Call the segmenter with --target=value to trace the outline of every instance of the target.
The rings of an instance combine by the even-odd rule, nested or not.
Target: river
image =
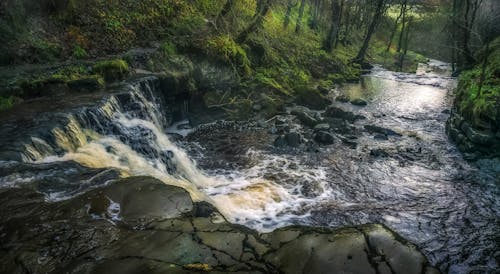
[[[165,114],[163,101],[156,96],[154,77],[137,80],[119,87],[115,94],[107,95],[97,103],[73,103],[50,114],[37,117],[27,130],[13,134],[13,127],[6,123],[0,134],[2,140],[16,139],[17,150],[9,147],[10,155],[17,151],[23,157],[7,159],[3,156],[0,166],[0,186],[7,187],[31,184],[36,181],[76,176],[81,172],[77,169],[65,169],[64,163],[74,161],[86,167],[118,170],[121,176],[147,175],[187,189],[194,200],[205,200],[214,204],[228,220],[265,232],[293,224],[336,227],[369,223],[383,223],[419,247],[433,264],[447,273],[494,272],[497,267],[500,206],[498,162],[486,160],[479,163],[480,168],[466,162],[445,134],[445,122],[449,114],[456,79],[447,76],[447,64],[432,60],[428,65],[422,65],[416,74],[392,72],[377,66],[358,83],[339,86],[330,96],[341,94],[351,97],[363,97],[369,102],[365,107],[334,101],[334,105],[365,118],[349,123],[343,122],[339,130],[332,130],[336,140],[332,145],[320,146],[312,142],[313,131],[300,123],[293,115],[284,113],[267,121],[221,122],[190,128],[187,121],[173,123]],[[88,179],[83,181],[58,179],[55,185],[37,183],[35,187],[53,201],[67,199],[107,181]],[[283,125],[300,134],[302,144],[295,148],[273,146],[277,133]],[[317,118],[325,117],[325,111],[311,111]]]

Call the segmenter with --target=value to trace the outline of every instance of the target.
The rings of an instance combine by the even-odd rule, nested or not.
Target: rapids
[[[497,162],[482,161],[479,168],[466,163],[445,134],[444,128],[451,102],[451,92],[456,80],[447,76],[446,64],[433,61],[429,65],[421,67],[416,75],[392,72],[376,66],[360,83],[338,87],[336,91],[355,97],[364,97],[369,103],[364,107],[345,105],[350,110],[367,118],[354,124],[357,129],[369,124],[391,129],[401,135],[382,141],[363,131],[354,138],[358,146],[354,149],[337,140],[334,145],[313,150],[301,149],[279,149],[272,146],[271,124],[218,122],[187,130],[182,122],[173,126],[164,101],[159,94],[154,77],[136,80],[121,87],[118,92],[108,96],[97,104],[58,114],[58,123],[42,133],[32,134],[22,144],[20,160],[0,161],[0,186],[5,187],[27,184],[41,177],[47,179],[62,175],[48,168],[36,173],[25,168],[20,171],[11,167],[21,163],[33,166],[56,165],[73,161],[90,168],[116,170],[123,176],[147,175],[187,189],[194,200],[212,202],[229,221],[263,231],[269,231],[291,224],[300,224],[335,227],[368,223],[383,223],[420,247],[432,263],[449,273],[486,272],[499,268],[497,260],[500,205]],[[216,141],[204,137],[223,130],[229,135],[240,132],[251,140],[246,144],[228,143],[224,145],[237,148],[238,156],[244,163],[231,163],[219,153],[208,153]],[[100,180],[84,186],[39,189],[51,200],[67,199],[110,180]],[[308,131],[289,115],[282,115],[297,131]],[[377,150],[386,152],[388,157],[375,157],[370,153]],[[78,173],[73,167],[62,174]],[[187,138],[173,138],[176,132]]]

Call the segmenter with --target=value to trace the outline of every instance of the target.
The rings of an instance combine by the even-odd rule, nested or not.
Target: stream
[[[55,102],[37,102],[54,107],[43,115],[35,114],[36,107],[19,115],[25,122],[22,131],[16,127],[20,122],[6,117],[0,132],[0,187],[30,186],[45,194],[49,201],[64,200],[109,182],[106,172],[116,171],[120,176],[147,175],[188,190],[194,200],[211,202],[230,221],[264,232],[293,224],[335,227],[381,222],[419,247],[433,265],[448,273],[492,273],[498,268],[500,220],[499,163],[492,160],[482,160],[475,166],[467,163],[446,135],[445,128],[456,80],[448,75],[448,64],[432,61],[420,67],[415,75],[389,71],[377,66],[357,84],[347,84],[337,88],[329,95],[333,98],[339,94],[368,100],[367,106],[357,106],[336,101],[332,104],[364,118],[349,123],[333,119],[330,123],[340,123],[339,129],[331,129],[335,139],[332,145],[324,146],[313,142],[314,131],[298,121],[294,115],[284,113],[266,121],[231,122],[220,121],[191,128],[187,120],[174,122],[168,113],[165,100],[158,96],[158,85],[153,77],[138,79],[114,88],[112,94],[99,94],[91,98],[74,98],[64,106],[57,107]],[[296,147],[276,147],[273,143],[283,128],[301,135],[300,145]],[[85,172],[73,166],[73,162],[89,168],[106,170],[96,175],[86,176]],[[325,111],[310,111],[316,118],[326,118]]]

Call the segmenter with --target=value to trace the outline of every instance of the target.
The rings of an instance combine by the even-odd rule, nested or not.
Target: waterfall
[[[297,171],[282,165],[285,160],[275,155],[258,154],[261,161],[252,168],[242,171],[233,170],[225,174],[205,174],[188,155],[185,151],[170,140],[165,132],[172,123],[173,109],[162,92],[157,77],[147,77],[125,85],[117,93],[111,93],[95,106],[85,107],[64,115],[64,122],[55,127],[42,137],[33,135],[30,141],[25,143],[22,158],[26,163],[41,164],[50,164],[73,161],[89,168],[118,169],[122,176],[152,176],[168,184],[179,186],[187,190],[195,201],[207,201],[213,203],[228,220],[250,226],[263,231],[293,223],[298,219],[308,216],[308,210],[314,203],[313,198],[305,198],[295,186],[286,186],[263,178],[269,168],[300,178],[305,182],[320,182],[326,184],[325,173],[317,169],[311,170],[306,167],[299,166]],[[187,102],[173,102],[173,104],[181,104],[181,112],[187,112]],[[325,190],[321,196],[325,197],[330,194]],[[67,198],[74,195],[74,191]]]

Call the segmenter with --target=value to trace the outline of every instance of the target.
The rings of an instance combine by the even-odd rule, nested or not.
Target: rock
[[[357,148],[358,143],[355,140],[356,137],[354,135],[354,138],[348,138],[341,136],[340,137],[341,141],[342,139],[342,143],[346,145],[352,149],[353,149]]]
[[[315,131],[328,131],[330,129],[330,125],[327,123],[319,123],[321,124],[317,124],[314,128]]]
[[[319,123],[319,121],[313,117],[311,112],[306,110],[308,109],[306,108],[295,108],[291,110],[291,114],[296,116],[299,121],[305,125],[312,128]]]
[[[219,91],[223,92],[231,89],[239,84],[240,79],[236,71],[232,67],[227,65],[223,63],[216,62],[212,62],[205,60],[194,63],[194,69],[192,72],[193,77],[196,83],[196,87],[203,91]]]
[[[350,100],[349,96],[345,95],[346,94],[342,94],[338,96],[337,96],[335,100],[341,102],[345,103],[350,101]]]
[[[296,132],[290,132],[286,134],[285,133],[285,138],[287,145],[293,147],[297,147],[301,144],[301,140],[302,138],[300,134]]]
[[[321,144],[328,145],[333,144],[335,139],[333,135],[331,133],[324,131],[317,131],[319,132],[315,133],[314,138],[315,141]]]
[[[367,101],[361,98],[357,98],[350,101],[350,103],[354,105],[361,106],[365,106],[367,105]]]
[[[3,209],[0,213],[1,236],[2,244],[10,252],[0,251],[0,273],[109,273],[111,268],[115,273],[190,273],[204,271],[255,273],[381,273],[388,268],[394,273],[438,273],[412,244],[406,242],[382,225],[366,225],[334,229],[297,226],[281,228],[272,232],[262,234],[245,227],[228,223],[213,206],[205,202],[193,203],[188,193],[180,188],[167,185],[153,178],[134,177],[118,181],[66,201],[47,203],[41,194],[29,189],[0,189],[0,199]]]
[[[483,145],[489,145],[493,144],[495,139],[495,135],[490,131],[482,131],[475,129],[466,122],[462,124],[462,130],[463,128],[465,134],[469,140],[476,144]]]
[[[101,61],[95,64],[92,68],[92,72],[103,76],[106,81],[113,81],[122,80],[130,74],[130,70],[129,66],[127,62],[121,59],[116,59],[110,60]]]
[[[283,135],[281,135],[277,137],[274,141],[273,145],[276,147],[286,147],[284,146],[296,147],[300,146],[301,142],[302,142],[302,138],[300,134],[296,132],[290,132]]]
[[[330,117],[342,119],[351,122],[351,123],[356,121],[357,120],[361,119],[365,119],[365,117],[360,115],[357,115],[351,112],[339,107],[333,106],[331,106],[325,110],[325,116]]]
[[[169,71],[160,76],[159,75],[160,83],[160,87],[166,97],[170,97],[174,99],[185,93],[186,98],[190,96],[186,95],[193,93],[196,89],[196,85],[194,81],[189,72],[183,71]]]
[[[375,134],[373,137],[374,139],[379,140],[388,140],[388,136],[384,134]]]
[[[402,136],[402,135],[390,129],[372,125],[366,125],[365,124],[364,129],[371,133],[377,133],[382,134],[388,136]]]
[[[332,103],[331,102],[331,101],[322,94],[319,91],[312,88],[306,87],[308,86],[304,86],[296,89],[295,92],[297,94],[296,99],[296,103],[302,105],[304,105],[311,108],[312,109],[321,110],[325,108]]]
[[[320,93],[324,95],[330,94],[329,93],[331,89],[328,87],[321,85],[320,84],[317,88]]]
[[[370,155],[374,157],[388,157],[389,155],[390,154],[383,149],[373,149],[371,150],[370,151]]]
[[[97,75],[91,75],[89,76],[82,76],[81,78],[74,80],[68,81],[67,84],[70,89],[75,91],[86,92],[91,92],[101,90],[104,86],[104,82],[103,78]]]

